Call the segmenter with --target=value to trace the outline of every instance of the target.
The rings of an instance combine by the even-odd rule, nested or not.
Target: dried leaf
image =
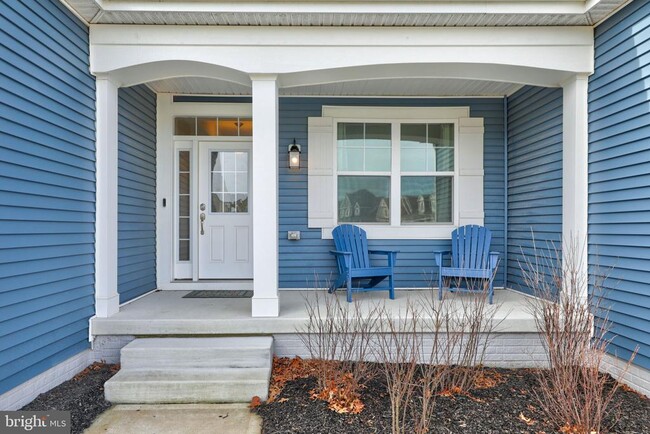
[[[259,407],[262,403],[262,402],[259,396],[254,396],[251,400],[250,405],[249,403],[249,408],[254,408]]]
[[[535,425],[537,421],[531,418],[527,417],[521,411],[518,418],[529,426]]]

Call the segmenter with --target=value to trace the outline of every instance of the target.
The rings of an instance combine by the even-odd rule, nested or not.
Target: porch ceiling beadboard
[[[529,293],[531,289],[526,286],[519,264],[528,261],[535,262],[535,251],[545,259],[540,259],[540,265],[544,265],[548,258],[552,264],[555,256],[554,249],[561,250],[562,234],[562,125],[563,90],[559,89],[532,87],[527,86],[508,98],[508,262],[507,266],[509,287]]]
[[[650,370],[650,247],[650,150],[650,108],[648,92],[650,57],[650,1],[635,1],[595,30],[596,69],[589,81],[589,265],[609,274],[606,297],[611,307],[610,317],[616,337],[610,347],[612,354],[627,359],[632,351],[638,344],[639,352],[634,363]]]
[[[95,82],[89,72],[87,28],[57,1],[17,1],[0,2],[0,108],[0,331],[0,394],[88,348],[88,320],[94,313],[94,220],[95,186],[94,144],[95,136]]]
[[[591,25],[597,23],[625,2],[625,0],[602,0],[589,2],[577,0],[535,1],[507,1],[495,0],[479,1],[427,0],[380,2],[356,1],[249,1],[227,2],[222,1],[202,2],[127,1],[63,0],[89,23],[100,24],[120,23],[129,24],[148,24],[281,26],[372,26],[376,27],[417,26],[486,26]]]
[[[485,223],[493,232],[492,250],[503,252],[504,234],[503,228],[504,220],[503,102],[502,98],[447,99],[369,98],[332,98],[284,97],[280,99],[279,162],[280,173],[279,210],[280,288],[304,288],[325,287],[334,276],[335,268],[334,258],[328,253],[333,247],[332,240],[321,240],[321,229],[308,229],[307,224],[307,155],[309,151],[307,140],[307,117],[321,117],[322,105],[350,106],[436,107],[470,106],[470,117],[483,117],[485,129],[484,166],[484,197]],[[450,241],[440,240],[369,240],[370,248],[400,250],[395,271],[395,285],[399,288],[428,287],[433,276],[433,251],[450,249]],[[286,146],[295,139],[302,147],[300,172],[290,171],[287,167]],[[301,230],[301,241],[287,241],[288,230]],[[498,273],[495,286],[503,285],[502,273]]]
[[[118,112],[118,289],[121,304],[156,288],[156,104],[156,95],[144,85],[119,89]]]

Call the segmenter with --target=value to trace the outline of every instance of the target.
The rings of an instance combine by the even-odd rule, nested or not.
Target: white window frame
[[[458,126],[458,119],[428,119],[416,120],[412,119],[406,120],[380,119],[349,119],[333,118],[334,142],[333,151],[334,193],[333,198],[336,215],[338,220],[338,176],[390,176],[390,203],[391,201],[389,224],[368,222],[358,223],[362,226],[403,227],[416,227],[419,231],[434,226],[457,226],[459,217],[457,202],[458,165],[457,160]],[[338,171],[338,144],[337,135],[339,123],[376,123],[391,124],[391,167],[390,172],[360,171]],[[401,172],[401,124],[454,124],[454,170],[449,172]],[[401,225],[401,206],[393,206],[393,204],[400,204],[401,196],[401,176],[453,176],[452,222],[419,224],[412,223]],[[336,221],[339,224],[345,223]]]
[[[323,106],[322,117],[332,117],[333,121],[333,156],[333,195],[331,199],[336,221],[338,221],[338,158],[337,139],[338,123],[391,123],[391,178],[390,191],[391,203],[389,224],[379,223],[356,223],[365,230],[370,239],[449,239],[453,230],[460,225],[460,166],[459,161],[460,119],[470,117],[469,107],[349,107]],[[401,132],[400,125],[406,123],[450,123],[454,124],[454,166],[453,181],[452,223],[409,224],[401,225],[401,206],[394,206],[396,198],[401,198],[401,185],[400,150]],[[323,227],[321,234],[322,239],[332,239],[332,227]],[[422,176],[431,176],[427,173],[417,173]],[[372,172],[356,172],[370,175]],[[413,172],[404,172],[406,177]]]

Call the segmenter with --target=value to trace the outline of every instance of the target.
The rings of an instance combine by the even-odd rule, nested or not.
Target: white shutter
[[[336,222],[334,206],[334,161],[333,163],[334,153],[333,145],[334,141],[333,118],[329,117],[308,117],[308,141],[307,145],[308,155],[308,228],[323,228],[335,226]]]
[[[484,225],[484,187],[483,152],[484,130],[483,118],[459,118],[458,158],[459,168],[459,225],[473,224]]]

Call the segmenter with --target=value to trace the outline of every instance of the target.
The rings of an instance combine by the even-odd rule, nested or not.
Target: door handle
[[[201,213],[200,216],[200,235],[204,235],[204,222],[206,217],[205,213]]]

